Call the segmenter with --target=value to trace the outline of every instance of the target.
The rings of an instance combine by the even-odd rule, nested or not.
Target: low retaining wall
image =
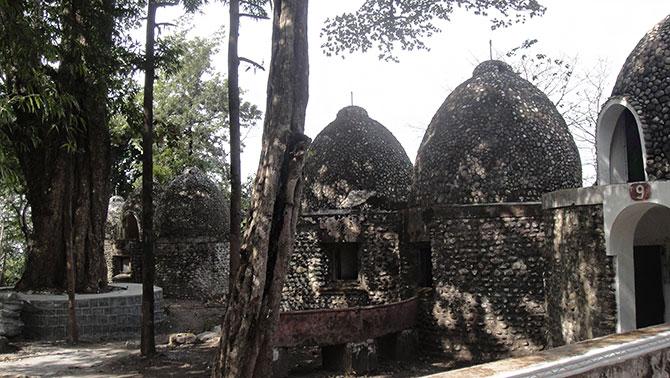
[[[411,328],[415,325],[417,314],[417,297],[391,304],[374,306],[356,307],[341,309],[309,310],[300,311],[282,312],[280,316],[279,326],[275,335],[274,345],[280,347],[289,347],[309,345],[332,345],[364,341]]]
[[[124,283],[109,285],[122,289],[100,294],[76,294],[76,312],[80,338],[86,340],[114,339],[139,336],[141,318],[142,284]],[[67,335],[67,295],[44,295],[19,293],[19,297],[26,302],[22,314],[22,319],[25,324],[23,335],[28,339],[47,340],[65,339]],[[154,286],[155,314],[155,320],[157,324],[165,319],[162,309],[162,289]]]
[[[508,359],[429,376],[433,378],[508,377],[512,378],[531,377],[570,377],[577,376],[585,378],[608,377],[646,377],[665,376],[670,369],[670,323],[626,333],[606,336],[545,351],[524,357]]]

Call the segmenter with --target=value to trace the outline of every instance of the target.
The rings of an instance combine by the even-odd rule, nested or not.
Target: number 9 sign
[[[649,199],[651,194],[651,186],[647,183],[634,183],[629,186],[629,190],[630,198],[635,201],[644,201]]]

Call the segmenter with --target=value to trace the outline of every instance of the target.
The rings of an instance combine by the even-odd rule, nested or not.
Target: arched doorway
[[[641,123],[633,107],[623,98],[613,98],[606,103],[601,112],[597,123],[596,142],[598,157],[598,176],[600,185],[616,184],[642,181],[646,181],[645,158],[646,153],[642,134]]]
[[[656,203],[638,203],[625,208],[617,217],[612,227],[610,246],[616,253],[617,295],[619,332],[670,322],[670,261],[670,208]]]
[[[134,215],[129,213],[124,216],[123,225],[123,231],[124,239],[129,240],[140,240],[140,233],[139,229],[138,222]]]

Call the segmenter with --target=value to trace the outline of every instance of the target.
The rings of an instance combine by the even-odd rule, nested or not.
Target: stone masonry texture
[[[463,363],[474,363],[527,354],[543,349],[546,343],[544,331],[545,313],[543,280],[547,272],[544,254],[546,231],[542,216],[541,204],[514,205],[499,204],[476,206],[453,206],[436,209],[428,220],[431,240],[433,275],[433,291],[423,294],[419,328],[420,341],[427,352],[450,357]]]
[[[561,189],[581,186],[581,165],[578,151],[565,122],[547,96],[530,83],[513,72],[510,66],[500,61],[488,61],[481,64],[474,70],[473,77],[460,85],[450,94],[434,116],[426,131],[416,159],[413,193],[410,202],[416,205],[491,203],[536,201],[545,193]]]
[[[303,191],[303,211],[311,211],[327,209],[341,209],[357,207],[364,204],[376,209],[394,209],[404,206],[411,184],[412,165],[404,149],[391,132],[378,122],[370,118],[363,108],[351,106],[339,111],[336,119],[318,134],[308,151],[303,172],[305,187]]]
[[[547,336],[549,345],[554,347],[602,336],[616,332],[616,302],[614,285],[615,277],[613,257],[606,255],[602,205],[576,206],[554,209],[547,213],[547,263],[548,273],[546,282]]]

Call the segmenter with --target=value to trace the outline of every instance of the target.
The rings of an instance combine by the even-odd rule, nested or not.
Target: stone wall
[[[102,294],[84,294],[76,296],[76,313],[80,336],[82,340],[116,339],[128,337],[138,337],[140,332],[142,291],[140,284],[116,284],[117,287],[126,287],[126,290],[117,290]],[[27,294],[19,293],[20,298],[25,302],[22,314],[22,319],[25,324],[24,331],[24,336],[30,339],[49,340],[65,339],[67,335],[68,304],[66,295],[49,295]],[[162,310],[162,290],[156,287],[154,291],[155,305],[155,322],[160,323],[165,319]]]
[[[155,251],[156,275],[156,285],[163,288],[165,297],[170,298],[210,300],[222,299],[227,293],[229,284],[229,248],[228,243],[215,241],[208,238],[191,238],[175,240],[161,238],[156,242]]]
[[[546,285],[548,345],[557,346],[602,336],[616,332],[616,301],[614,284],[615,276],[613,257],[606,255],[603,221],[603,209],[602,205],[564,207],[550,210],[547,214],[548,234],[547,256],[548,270],[553,273],[547,277]]]
[[[431,210],[429,217],[424,217],[430,231],[432,258],[433,292],[423,293],[419,327],[420,339],[427,351],[442,354],[464,363],[482,362],[511,356],[528,354],[545,348],[545,336],[543,330],[545,318],[543,280],[546,272],[546,263],[543,253],[546,241],[546,231],[540,204],[502,204],[498,205],[449,206]]]
[[[381,304],[397,302],[411,292],[399,278],[404,270],[408,269],[407,262],[401,264],[400,258],[402,221],[400,213],[392,211],[380,211],[352,212],[344,210],[303,215],[299,221],[293,255],[290,260],[281,305],[283,311],[326,308],[340,308]],[[325,250],[323,243],[358,243],[358,280],[346,281],[334,281],[331,274],[329,257]]]

